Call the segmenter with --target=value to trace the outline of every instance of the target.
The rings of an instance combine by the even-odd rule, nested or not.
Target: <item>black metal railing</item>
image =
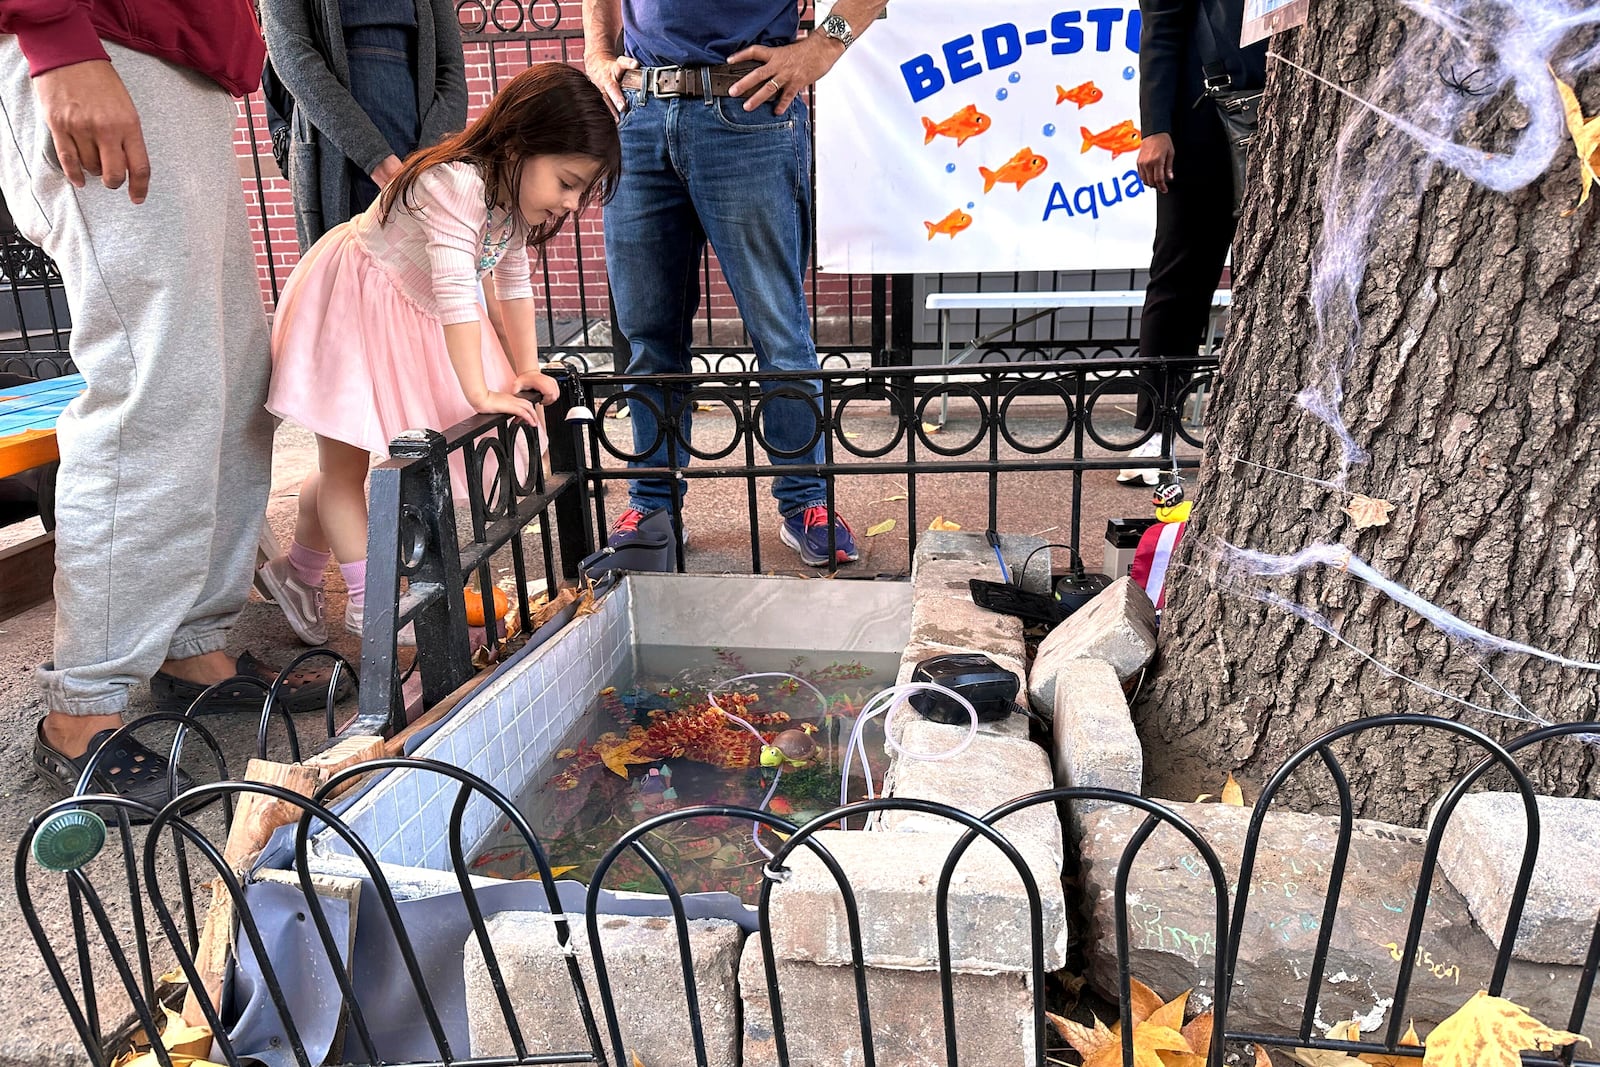
[[[918,479],[949,474],[979,475],[986,480],[987,528],[1000,529],[1001,480],[1007,475],[1057,472],[1069,476],[1066,544],[1079,553],[1082,539],[1084,474],[1127,466],[1127,453],[1159,435],[1164,453],[1138,461],[1151,467],[1192,468],[1200,460],[1179,447],[1203,448],[1199,414],[1216,368],[1213,360],[1151,361],[1110,359],[852,370],[841,353],[828,353],[819,372],[590,377],[585,380],[596,402],[584,478],[594,486],[596,535],[602,538],[607,525],[604,486],[634,478],[653,478],[680,485],[709,478],[744,481],[751,571],[762,572],[757,480],[786,473],[821,477],[831,511],[841,478],[887,475],[904,478],[910,547],[913,552],[923,508]],[[824,460],[820,464],[771,463],[761,426],[764,406],[779,396],[810,410],[809,443],[788,452],[804,454],[821,442]],[[706,404],[718,419],[714,446],[680,430],[680,415]],[[634,441],[633,421],[616,417],[638,404],[658,427],[653,441]],[[1137,428],[1133,414],[1142,401],[1155,413],[1148,428]],[[670,503],[674,527],[681,529],[683,501],[675,494]],[[664,447],[665,465],[631,467]],[[1162,366],[1169,373],[1140,377]]]
[[[1381,715],[1346,724],[1308,743],[1273,776],[1254,807],[1231,894],[1226,866],[1201,830],[1162,802],[1102,788],[1058,788],[1019,797],[980,816],[926,801],[887,797],[839,807],[801,826],[765,810],[712,805],[668,812],[628,830],[603,854],[578,915],[557,888],[545,849],[516,804],[468,770],[429,760],[396,757],[347,767],[307,798],[277,785],[223,780],[196,786],[159,811],[92,794],[59,801],[35,816],[16,852],[15,885],[22,912],[91,1061],[102,1067],[121,1049],[103,1040],[125,1010],[150,1034],[174,991],[154,976],[174,958],[227,1064],[241,1064],[262,1050],[237,1047],[229,1031],[244,1006],[215,1003],[195,959],[201,925],[192,892],[216,877],[239,922],[238,952],[248,949],[250,1006],[274,1018],[278,1061],[315,1067],[328,1048],[313,1048],[300,1029],[314,1021],[283,969],[323,985],[309,994],[344,1021],[343,1063],[452,1064],[630,1063],[601,927],[606,874],[625,853],[638,857],[656,875],[675,934],[695,1063],[708,1062],[686,906],[671,869],[652,849],[652,835],[668,826],[698,819],[749,820],[784,836],[766,867],[754,917],[779,1064],[788,1064],[783,986],[774,945],[772,894],[804,852],[830,873],[843,905],[856,1018],[829,1021],[859,1035],[863,1063],[874,1063],[875,1030],[860,902],[845,870],[817,835],[849,816],[908,811],[948,820],[957,831],[928,900],[936,927],[943,1058],[953,1067],[962,1061],[951,940],[950,890],[962,857],[980,840],[1011,869],[1024,891],[1035,1065],[1047,1064],[1042,903],[1036,875],[996,823],[1032,806],[1122,806],[1145,814],[1117,857],[1111,927],[1089,933],[1114,945],[1119,1003],[1123,1064],[1134,1064],[1129,907],[1134,892],[1145,902],[1158,887],[1131,884],[1141,852],[1160,827],[1177,832],[1200,859],[1194,875],[1214,891],[1213,1028],[1206,1063],[1218,1067],[1241,1044],[1419,1057],[1422,1049],[1398,1044],[1410,997],[1411,967],[1402,964],[1394,982],[1387,1026],[1371,1040],[1325,1039],[1314,1028],[1354,831],[1350,794],[1336,748],[1362,735],[1398,727],[1433,730],[1483,750],[1483,760],[1447,787],[1429,825],[1410,905],[1404,960],[1413,958],[1431,901],[1441,841],[1459,800],[1492,770],[1505,773],[1522,801],[1524,843],[1513,898],[1485,988],[1501,994],[1521,923],[1520,895],[1530,885],[1539,851],[1541,812],[1516,754],[1546,741],[1592,740],[1600,728],[1587,722],[1540,728],[1504,746],[1455,721],[1416,715]],[[456,980],[423,968],[413,940],[427,931],[406,920],[389,870],[341,817],[343,788],[395,772],[441,776],[454,785],[438,801],[449,806],[450,869],[468,939],[481,955],[511,1054],[477,1054],[452,1043],[463,1009]],[[1289,1005],[1281,1027],[1243,1031],[1229,1024],[1253,880],[1263,859],[1259,845],[1277,789],[1298,768],[1319,760],[1340,796],[1337,833],[1320,929],[1297,1009],[1290,989],[1272,995]],[[513,911],[540,900],[564,960],[572,1020],[586,1047],[532,1053],[487,919],[501,906],[485,903],[493,881],[472,877],[462,816],[472,803],[487,803],[524,838],[540,881]],[[229,812],[251,793],[289,810],[289,833],[275,865],[291,874],[298,890],[289,909],[316,931],[281,944],[264,939],[248,883],[216,844],[228,829],[225,819],[203,828],[207,810]],[[310,844],[313,833],[338,839],[359,875],[366,949],[341,944],[316,885]],[[99,856],[61,872],[46,871],[30,857],[30,838],[42,825],[90,811],[111,814],[118,828]],[[1600,955],[1598,924],[1577,980],[1567,1028],[1582,1031]],[[403,1057],[388,1053],[397,1011],[428,1051]],[[1595,1065],[1595,1052],[1567,1050],[1522,1058],[1527,1065]],[[191,721],[185,727],[206,742],[213,773],[227,774],[219,749],[201,726]],[[580,961],[571,938],[578,921],[587,926],[587,960]],[[70,921],[41,919],[49,890]],[[211,870],[202,873],[170,860],[198,855]],[[112,915],[131,905],[135,920],[124,933]],[[153,1050],[160,1067],[172,1067],[172,1058],[158,1041]],[[392,961],[381,981],[370,969],[374,958]],[[96,948],[110,960],[109,975],[97,973]],[[149,910],[159,919],[159,935],[144,916]]]

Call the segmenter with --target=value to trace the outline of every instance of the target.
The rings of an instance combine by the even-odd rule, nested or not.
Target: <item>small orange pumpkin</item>
[[[483,614],[483,601],[481,592],[469,586],[464,590],[466,601],[466,620],[470,626],[485,626]],[[496,619],[503,619],[509,609],[509,601],[507,596],[500,588],[496,587],[491,589]]]

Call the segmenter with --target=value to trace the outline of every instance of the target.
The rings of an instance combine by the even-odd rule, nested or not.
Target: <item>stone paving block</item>
[[[1066,787],[1090,787],[1120,790],[1138,795],[1142,789],[1143,751],[1116,671],[1102,660],[1086,659],[1063,664],[1057,674],[1052,740],[1056,785]],[[1081,834],[1083,818],[1104,806],[1100,801],[1077,801],[1071,807],[1074,833]]]
[[[1540,835],[1536,860],[1512,954],[1519,959],[1549,963],[1581,965],[1585,960],[1600,910],[1600,841],[1594,830],[1600,823],[1600,801],[1540,796],[1538,800]],[[1464,895],[1477,922],[1497,947],[1501,943],[1527,836],[1527,817],[1520,793],[1477,793],[1462,798],[1443,834],[1439,856],[1440,869]]]
[[[934,833],[824,830],[814,838],[841,867],[857,905],[864,961],[873,967],[937,968],[939,951],[934,897],[941,873],[961,830]],[[951,967],[962,972],[1028,971],[1031,966],[1030,915],[1023,883],[1011,862],[991,843],[980,839],[967,848],[952,877],[949,898]],[[790,856],[791,876],[772,890],[770,922],[777,958],[845,967],[850,963],[850,937],[843,897],[832,874],[815,853],[803,847]],[[1042,942],[1046,971],[1065,966],[1068,920],[1058,864],[1033,845],[1018,848],[1041,895]]]
[[[1098,659],[1108,663],[1116,670],[1119,679],[1126,680],[1148,663],[1155,651],[1155,612],[1147,594],[1129,578],[1120,578],[1051,632],[1040,644],[1030,677],[1029,693],[1035,710],[1047,715],[1054,711],[1056,677],[1064,663],[1085,658]]]
[[[837,1067],[862,1063],[863,1048],[853,969],[779,960],[776,966],[789,1064],[793,1067]],[[1034,1062],[1031,994],[1025,976],[1016,974],[954,974],[957,1053],[962,1067],[1017,1067]],[[869,968],[865,975],[876,1063],[895,1067],[946,1067],[943,1017],[938,972]],[[750,938],[740,966],[739,985],[744,1004],[743,1067],[775,1067],[778,1060],[769,992],[758,938]]]
[[[929,531],[919,534],[912,570],[914,581],[918,579],[922,567],[932,562],[943,560],[965,561],[981,565],[984,572],[971,575],[998,582],[1003,580],[999,565],[984,533],[964,531]],[[1019,574],[1029,554],[1047,544],[1043,539],[1030,535],[1000,534],[1001,550],[1012,573]],[[1041,550],[1022,576],[1023,589],[1047,594],[1052,589],[1051,569],[1047,562],[1048,554]]]
[[[1424,1035],[1491,980],[1496,947],[1473,920],[1464,898],[1438,870],[1426,896],[1426,916],[1406,1002],[1395,1006],[1393,998],[1419,880],[1425,838],[1419,830],[1356,819],[1318,1002],[1317,1029],[1357,1017],[1368,1034],[1398,1012]],[[1338,819],[1315,815],[1273,811],[1265,821],[1253,873],[1229,1011],[1229,1028],[1283,1032],[1288,1020],[1298,1020],[1307,998],[1310,969],[1322,921]],[[1163,826],[1146,842],[1130,872],[1127,900],[1131,972],[1166,997],[1194,986],[1193,1005],[1210,1006],[1217,945],[1215,903],[1210,875],[1195,849],[1174,830]],[[1088,819],[1081,847],[1084,885],[1092,923],[1087,940],[1092,986],[1108,997],[1116,982],[1113,888],[1124,847],[1146,816],[1131,808],[1107,808]],[[1566,1023],[1581,968],[1513,960],[1503,994],[1540,1019]],[[1162,802],[1191,823],[1217,853],[1233,905],[1237,890],[1237,873],[1252,809],[1220,805]],[[1600,1039],[1600,1022],[1591,1010],[1585,1032]]]
[[[690,1067],[696,1064],[675,930],[671,918],[602,916],[600,923],[608,975],[625,1046],[645,1064]],[[487,920],[487,927],[529,1054],[587,1049],[566,962],[556,943],[553,925],[544,913],[502,912]],[[735,983],[744,931],[727,920],[690,920],[689,936],[708,1064],[714,1067],[738,1067],[738,1001]],[[513,1047],[476,938],[470,936],[466,945],[464,975],[470,1045],[473,1057],[511,1056]],[[571,941],[604,1039],[605,1029],[585,928],[576,922]]]
[[[923,597],[919,595],[914,600],[912,612],[912,627],[909,645],[940,645],[964,651],[1021,655],[1023,648],[1023,627],[1020,619],[987,611],[968,600],[963,601],[948,597]]]
[[[940,761],[899,759],[894,762],[886,789],[891,796],[921,799],[944,804],[980,816],[1009,800],[1054,787],[1049,758],[1041,747],[1028,741],[980,733],[957,758]],[[1063,855],[1061,828],[1054,804],[1046,802],[1005,817],[996,827],[1019,848],[1037,847],[1044,850],[1059,867]],[[935,752],[947,749],[953,728],[923,721],[909,723],[902,735],[905,746],[915,752]],[[953,824],[946,818],[915,812],[885,811],[880,824],[886,828],[948,833]]]

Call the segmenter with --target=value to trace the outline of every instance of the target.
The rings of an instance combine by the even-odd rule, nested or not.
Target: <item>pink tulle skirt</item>
[[[405,297],[347,222],[324,235],[302,259],[280,295],[272,335],[273,370],[267,406],[274,414],[301,424],[315,433],[387,457],[389,444],[400,431],[425,428],[442,431],[473,415],[452,367],[439,318]],[[485,313],[480,331],[485,380],[491,390],[511,391],[515,377]]]

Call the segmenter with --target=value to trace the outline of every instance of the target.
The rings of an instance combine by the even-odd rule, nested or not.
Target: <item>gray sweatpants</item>
[[[247,597],[269,485],[273,420],[263,407],[270,372],[269,343],[233,144],[236,111],[230,94],[202,75],[107,41],[106,48],[139,113],[153,171],[147,201],[133,206],[125,189],[107,190],[92,178],[82,191],[65,181],[15,37],[0,37],[0,186],[20,231],[50,254],[60,269],[73,321],[71,354],[88,387],[58,420],[61,459],[57,503],[54,662],[37,673],[50,711],[83,715],[120,713],[128,703],[130,686],[146,681],[165,660],[218,651]]]

